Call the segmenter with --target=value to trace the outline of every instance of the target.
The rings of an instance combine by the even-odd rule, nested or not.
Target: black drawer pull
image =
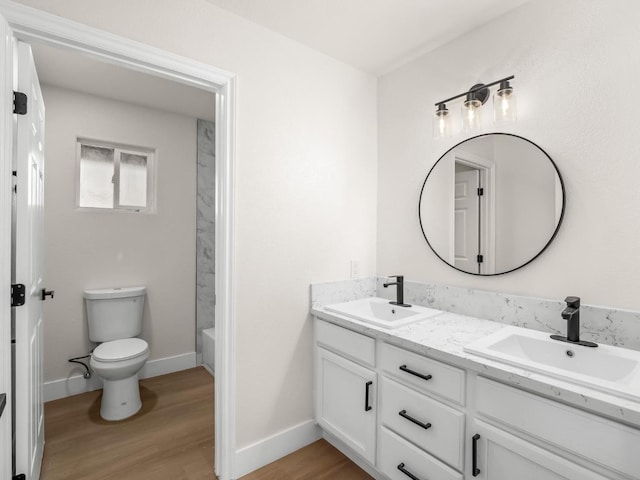
[[[474,478],[480,474],[480,470],[477,466],[477,443],[480,438],[480,434],[475,434],[472,438],[472,474]]]
[[[399,369],[410,374],[418,377],[424,380],[430,380],[432,377],[432,375],[425,375],[415,371],[408,368],[407,369],[407,365],[400,365]]]
[[[399,413],[400,416],[423,428],[424,430],[431,428],[431,423],[424,423],[412,417],[406,413],[406,410],[401,410]]]
[[[369,405],[369,390],[371,386],[373,383],[372,381],[368,381],[365,385],[365,411],[369,411],[373,408]]]
[[[420,480],[420,479],[407,470],[405,469],[405,465],[404,463],[400,463],[397,467],[400,471],[413,480]]]

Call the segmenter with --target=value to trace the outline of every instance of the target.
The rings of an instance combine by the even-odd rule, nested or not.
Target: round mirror
[[[544,251],[556,235],[564,214],[565,194],[563,182],[557,167],[545,151],[529,140],[512,134],[492,133],[474,137],[460,143],[449,150],[435,163],[424,182],[419,201],[419,215],[421,227],[426,241],[437,256],[452,267],[467,273],[479,275],[495,275],[510,272],[529,263]]]

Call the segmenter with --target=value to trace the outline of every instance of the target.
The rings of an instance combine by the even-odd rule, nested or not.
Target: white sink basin
[[[329,305],[324,307],[325,311],[345,316],[367,323],[386,328],[391,329],[426,319],[442,313],[441,311],[415,305],[408,307],[401,307],[389,304],[389,300],[376,297],[371,297],[364,299]]]
[[[515,327],[507,327],[499,331],[470,344],[463,348],[466,352],[554,377],[573,383],[630,399],[640,401],[640,352],[601,344],[596,348],[580,346],[551,339],[547,333]]]

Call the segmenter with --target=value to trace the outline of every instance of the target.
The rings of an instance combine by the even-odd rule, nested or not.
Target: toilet
[[[135,337],[141,333],[142,320],[146,287],[117,288],[87,290],[82,293],[86,303],[90,341],[99,343],[92,353],[90,361],[91,368],[103,381],[103,391],[100,414],[103,419],[111,421],[120,420],[130,417],[140,410],[141,404],[138,380],[138,373],[143,367],[150,354],[147,342]]]

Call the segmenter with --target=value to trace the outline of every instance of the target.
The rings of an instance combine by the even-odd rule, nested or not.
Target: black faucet
[[[389,301],[390,304],[405,307],[411,307],[411,305],[404,303],[404,276],[398,275],[393,275],[388,278],[396,278],[397,280],[396,282],[384,283],[382,287],[386,288],[392,285],[396,285],[396,289],[397,301]]]
[[[565,337],[558,335],[551,335],[552,339],[590,347],[597,347],[597,344],[587,341],[580,341],[580,297],[570,296],[565,299],[567,306],[562,312],[561,315],[563,319],[567,320],[568,324],[567,329],[567,336]]]

